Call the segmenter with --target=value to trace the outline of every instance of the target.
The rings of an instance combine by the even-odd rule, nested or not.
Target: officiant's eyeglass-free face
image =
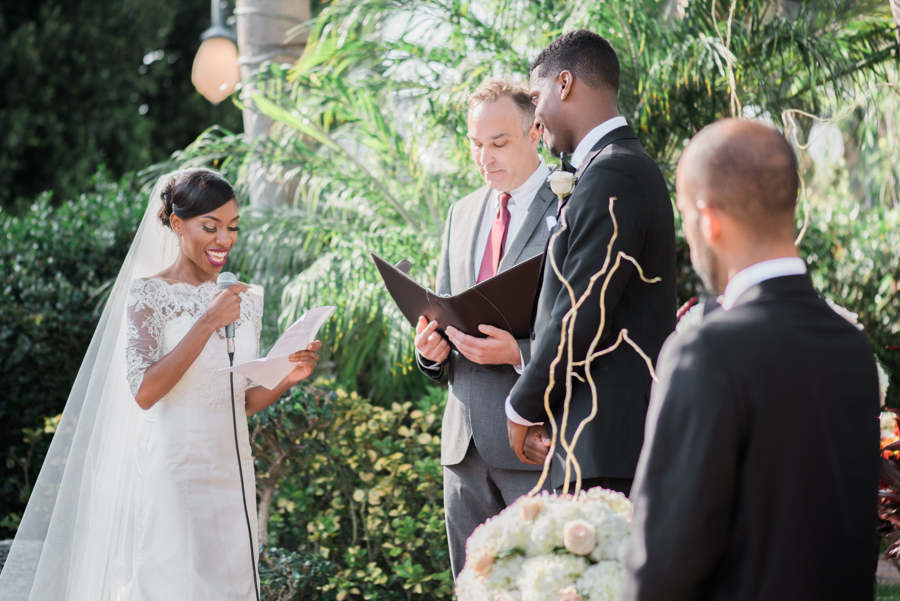
[[[182,219],[173,214],[171,218],[172,229],[180,239],[180,252],[189,259],[202,270],[211,274],[218,274],[224,266],[228,255],[237,242],[239,228],[237,224],[240,217],[236,200],[232,199],[213,211],[202,215],[186,219]]]
[[[510,192],[523,185],[534,172],[537,167],[538,156],[536,150],[540,135],[534,125],[523,123],[522,114],[509,97],[503,96],[493,102],[485,102],[476,106],[470,111],[468,119],[468,134],[472,156],[484,180],[491,189],[503,192]]]

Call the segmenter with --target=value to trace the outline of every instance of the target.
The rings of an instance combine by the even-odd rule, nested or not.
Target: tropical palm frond
[[[621,58],[620,111],[636,127],[646,148],[670,175],[685,140],[714,119],[744,112],[777,118],[785,108],[816,109],[825,97],[840,98],[889,62],[896,63],[897,45],[888,5],[870,0],[853,3],[821,0],[802,4],[762,0],[484,0],[333,0],[313,23],[304,56],[290,69],[266,64],[247,103],[276,122],[269,139],[261,141],[213,129],[175,159],[186,164],[216,164],[245,187],[249,168],[262,163],[272,168],[294,195],[292,205],[274,212],[251,214],[240,267],[264,281],[278,297],[282,325],[314,305],[335,304],[339,309],[324,333],[330,361],[340,382],[378,400],[391,401],[418,395],[426,379],[408,375],[413,366],[412,331],[385,292],[367,253],[376,252],[390,261],[411,260],[414,278],[426,285],[434,279],[443,224],[449,205],[481,183],[470,159],[466,129],[466,96],[487,76],[507,76],[527,81],[530,63],[547,44],[564,31],[584,27],[609,38]]]

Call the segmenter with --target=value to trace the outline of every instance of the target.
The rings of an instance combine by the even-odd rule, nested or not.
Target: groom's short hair
[[[508,97],[514,104],[521,117],[523,126],[523,133],[527,136],[534,123],[535,115],[535,107],[531,100],[529,93],[523,86],[507,79],[487,78],[468,97],[468,109],[470,114],[478,106],[485,103],[495,102],[503,97]]]
[[[569,71],[595,89],[606,89],[618,94],[620,69],[618,58],[610,43],[601,36],[586,30],[576,30],[560,36],[540,53],[531,66],[531,73],[537,71],[539,77],[555,77],[564,70]]]

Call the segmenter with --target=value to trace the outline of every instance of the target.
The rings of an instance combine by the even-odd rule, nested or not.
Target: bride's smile
[[[206,280],[214,279],[226,263],[229,254],[236,244],[239,230],[237,226],[240,217],[236,200],[232,199],[214,210],[203,213],[196,217],[183,219],[174,214],[171,218],[171,226],[174,233],[179,236],[180,255],[174,267],[182,279],[196,283]]]

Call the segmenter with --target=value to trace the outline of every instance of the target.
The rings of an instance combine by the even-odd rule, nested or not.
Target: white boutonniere
[[[577,180],[574,174],[561,169],[557,169],[550,174],[548,178],[551,189],[557,196],[560,201],[564,201],[572,192]]]

